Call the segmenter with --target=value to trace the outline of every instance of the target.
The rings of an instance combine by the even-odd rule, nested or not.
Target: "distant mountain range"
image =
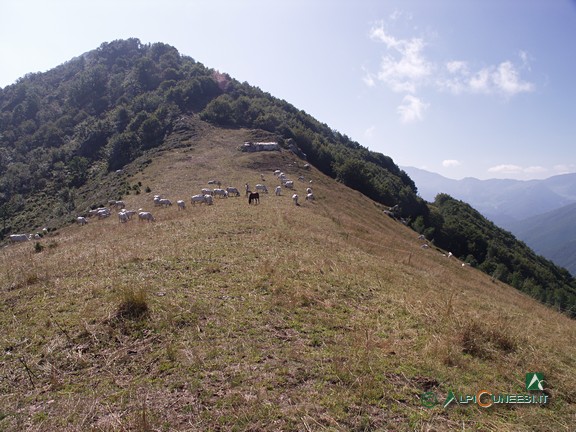
[[[576,274],[576,173],[554,176],[547,179],[525,181],[501,179],[480,180],[473,178],[467,178],[460,180],[449,179],[438,174],[412,167],[401,167],[411,177],[417,186],[419,195],[427,201],[433,201],[437,193],[446,193],[455,198],[468,203],[497,225],[508,230],[538,253],[568,269],[572,274]]]

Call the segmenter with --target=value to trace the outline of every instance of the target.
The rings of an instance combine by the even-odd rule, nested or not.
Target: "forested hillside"
[[[135,38],[105,44],[48,72],[28,75],[15,84],[2,89],[0,96],[0,168],[1,180],[0,211],[4,221],[4,233],[31,228],[30,219],[38,224],[45,223],[35,217],[22,219],[15,216],[25,211],[34,212],[42,202],[50,201],[51,205],[42,207],[42,217],[56,218],[84,210],[77,201],[78,190],[94,181],[101,182],[103,175],[122,168],[146,151],[159,147],[182,113],[196,113],[208,121],[228,127],[246,126],[278,133],[280,141],[293,137],[314,165],[348,184],[358,184],[370,197],[391,205],[400,203],[404,216],[425,205],[416,199],[414,183],[388,157],[369,151],[284,101],[278,100],[256,88],[238,82],[187,57],[181,56],[175,48],[164,44],[143,45]],[[42,194],[42,198],[32,205],[28,201],[30,196]],[[121,184],[114,184],[119,196],[127,191]]]
[[[55,229],[107,200],[141,192],[145,185],[130,183],[126,170],[130,170],[133,162],[144,164],[159,149],[182,144],[165,140],[176,128],[181,115],[192,115],[218,127],[258,129],[274,135],[279,143],[286,147],[295,142],[296,151],[324,173],[357,190],[385,206],[394,208],[393,216],[423,233],[438,247],[451,250],[455,255],[533,295],[574,315],[576,282],[550,263],[536,264],[533,253],[512,237],[506,237],[477,214],[469,222],[460,205],[447,206],[452,200],[443,199],[430,207],[418,197],[414,182],[389,157],[369,150],[288,103],[246,83],[241,83],[226,74],[209,68],[162,42],[144,46],[137,38],[107,43],[45,73],[29,74],[14,84],[0,90],[0,211],[2,236],[20,231],[31,231],[43,226]],[[479,240],[470,244],[470,232]],[[468,223],[476,226],[471,232]]]
[[[573,317],[576,301],[576,291],[573,277],[567,270],[559,267],[549,260],[536,254],[524,243],[515,238],[512,234],[498,227],[483,217],[480,213],[464,202],[455,199],[446,194],[439,194],[431,206],[431,221],[434,226],[424,229],[426,233],[445,248],[468,263],[491,275],[493,279],[507,283],[541,301],[563,310],[570,310]]]

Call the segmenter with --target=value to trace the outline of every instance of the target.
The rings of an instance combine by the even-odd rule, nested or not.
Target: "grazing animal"
[[[177,201],[178,209],[179,210],[185,210],[185,201],[183,200],[179,200]]]
[[[227,187],[226,190],[228,192],[228,196],[229,195],[233,194],[238,197],[240,196],[240,194],[239,190],[235,187]]]
[[[295,205],[297,206],[299,205],[298,202],[298,198],[299,198],[297,194],[293,194],[292,199]]]
[[[275,194],[276,196],[280,196],[281,194],[281,190],[282,190],[281,186],[277,186],[275,189]]]
[[[277,169],[274,171],[274,175],[276,176],[279,176],[281,172],[279,169]]]
[[[96,216],[100,219],[106,218],[110,216],[111,214],[110,209],[106,208],[101,208],[103,209],[98,209],[97,213],[96,211]]]
[[[120,209],[125,207],[125,203],[123,201],[119,200],[120,201],[113,200],[109,200],[108,203],[111,206],[116,208],[120,208]]]
[[[204,201],[206,205],[213,205],[213,196],[211,195],[206,195],[204,196],[205,200],[206,201]]]
[[[164,207],[172,206],[172,202],[168,199],[164,198],[159,200],[159,205],[163,206]]]
[[[122,223],[125,223],[129,221],[129,218],[127,213],[123,211],[120,211],[118,214],[119,221]]]
[[[245,195],[248,196],[249,194],[250,193],[251,193],[249,184],[247,182],[245,185]]]
[[[314,193],[309,193],[307,194],[305,199],[308,201],[313,201],[315,198],[313,194]]]
[[[194,206],[197,203],[206,203],[206,196],[210,196],[212,195],[204,194],[199,194],[197,195],[193,195],[191,198],[191,202]]]
[[[287,188],[292,189],[294,188],[294,184],[292,180],[289,180],[285,182],[284,185]]]
[[[206,188],[202,188],[201,190],[201,194],[204,195],[212,195],[213,193],[214,192],[210,189]]]
[[[255,204],[259,204],[259,193],[257,192],[253,193],[249,191],[249,198],[248,202],[250,205],[254,201]]]
[[[14,243],[17,242],[21,242],[30,240],[30,235],[26,234],[13,234],[9,236],[9,240]]]
[[[223,189],[218,188],[213,190],[213,195],[221,197],[226,198],[228,197],[228,193],[227,191]]]
[[[306,190],[306,193],[309,194],[313,192],[311,188],[309,186]]]
[[[137,212],[133,210],[129,210],[123,209],[123,213],[125,213],[128,218],[128,220],[131,220],[133,215],[137,214]]]
[[[257,184],[255,187],[256,191],[262,191],[266,193],[268,193],[267,187],[265,185],[261,184]]]
[[[99,208],[89,210],[88,212],[88,216],[98,216],[99,218],[106,217],[105,214],[109,214],[110,213],[110,209],[106,207],[97,207]]]
[[[84,217],[80,216],[76,218],[77,223],[82,226],[88,223],[87,219]]]
[[[148,222],[155,221],[155,219],[151,213],[149,212],[142,211],[138,213],[138,216],[140,221],[144,221],[144,220]]]

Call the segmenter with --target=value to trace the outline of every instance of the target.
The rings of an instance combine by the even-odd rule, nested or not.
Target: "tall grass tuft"
[[[116,314],[116,318],[120,320],[137,320],[145,318],[149,315],[149,309],[146,291],[142,288],[138,289],[130,288],[125,288],[122,290],[121,301],[118,306]]]

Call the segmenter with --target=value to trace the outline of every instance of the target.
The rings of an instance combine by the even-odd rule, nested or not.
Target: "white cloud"
[[[386,32],[382,23],[378,27],[374,27],[370,33],[370,38],[385,43],[387,50],[387,54],[382,57],[380,68],[377,74],[377,78],[395,92],[409,92],[414,93],[417,89],[432,72],[432,66],[423,55],[425,44],[423,40],[419,38],[403,39],[398,39]]]
[[[373,138],[376,127],[373,125],[369,127],[364,131],[364,136],[369,139],[372,138]]]
[[[523,172],[523,168],[521,166],[512,164],[502,164],[490,168],[489,167],[488,172],[500,174],[519,174]]]
[[[363,79],[364,83],[369,87],[374,87],[376,84],[373,74],[367,71],[365,71],[365,73],[362,79]]]
[[[523,167],[519,165],[511,164],[501,164],[488,169],[488,172],[498,174],[504,174],[519,175],[523,174],[538,175],[546,174],[549,170],[547,168],[540,166],[535,166]]]
[[[506,96],[513,96],[519,93],[530,92],[534,90],[534,85],[521,79],[517,67],[510,61],[505,61],[496,66],[488,66],[474,72],[470,72],[468,63],[460,61],[451,61],[446,63],[445,70],[449,73],[445,77],[439,76],[437,82],[439,89],[445,89],[454,94],[459,94],[465,92],[469,93],[498,94]]]
[[[525,167],[514,164],[502,164],[500,165],[494,166],[488,169],[488,172],[498,175],[508,175],[513,176],[516,178],[546,178],[553,175],[558,175],[572,173],[576,173],[576,164],[561,164],[553,166],[552,169],[541,166],[531,166]]]
[[[520,79],[518,72],[514,66],[509,60],[500,64],[493,76],[494,82],[497,89],[507,95],[513,95],[524,92],[532,92],[534,85]]]
[[[442,161],[442,166],[447,168],[460,166],[461,164],[461,162],[457,160],[451,159],[446,160]]]
[[[410,123],[424,119],[423,118],[424,112],[429,108],[430,104],[424,102],[416,96],[412,95],[406,95],[403,99],[402,104],[397,108],[397,112],[399,113],[402,123]]]
[[[521,80],[515,66],[509,61],[504,62],[497,66],[491,66],[483,68],[473,73],[469,71],[468,66],[465,62],[455,61],[446,63],[447,76],[438,78],[437,83],[439,89],[447,90],[456,95],[466,92],[467,93],[498,94],[506,96],[513,96],[519,93],[534,91],[534,84]]]
[[[468,74],[468,66],[467,62],[463,61],[455,60],[451,60],[446,63],[446,68],[448,72],[452,74],[461,73],[465,75]]]
[[[558,175],[563,174],[573,173],[576,172],[576,165],[574,164],[558,164],[553,167],[553,171]]]
[[[531,167],[524,168],[523,171],[524,173],[533,174],[542,174],[548,172],[548,169],[544,167],[540,166],[529,166]]]
[[[511,60],[505,60],[498,64],[489,65],[481,68],[473,68],[467,61],[450,59],[442,65],[429,60],[425,54],[427,43],[421,38],[415,37],[402,39],[396,37],[386,29],[384,23],[380,22],[371,29],[369,34],[371,39],[383,43],[385,48],[378,71],[371,74],[366,74],[364,81],[369,86],[375,86],[379,81],[394,92],[416,94],[420,88],[426,87],[440,91],[444,90],[456,95],[465,93],[474,94],[500,95],[507,97],[512,97],[520,93],[533,92],[534,84],[520,77],[520,70],[530,70],[529,63],[529,54],[524,51],[518,52],[519,66]],[[390,20],[396,21],[403,15],[396,10]]]

